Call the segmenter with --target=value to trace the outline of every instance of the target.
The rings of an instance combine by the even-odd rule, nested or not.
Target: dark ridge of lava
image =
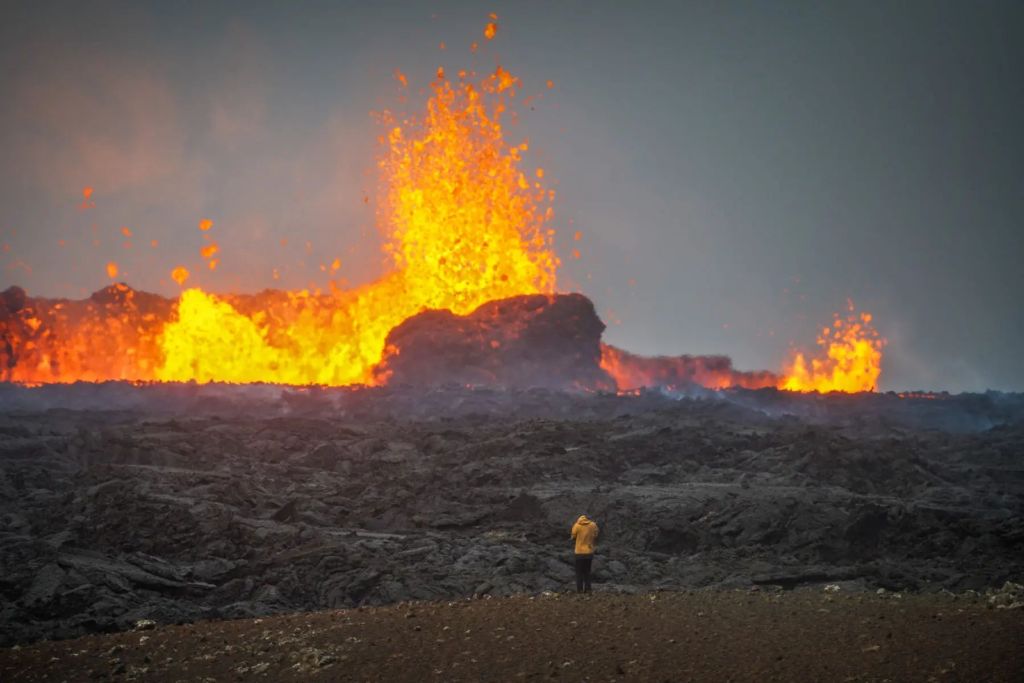
[[[411,317],[392,330],[387,339],[385,356],[374,372],[391,383],[430,386],[452,383],[466,385],[520,388],[542,387],[553,389],[595,388],[615,389],[614,380],[601,369],[601,336],[605,328],[589,299],[581,294],[519,296],[485,303],[466,316],[458,316],[446,310],[430,310]]]

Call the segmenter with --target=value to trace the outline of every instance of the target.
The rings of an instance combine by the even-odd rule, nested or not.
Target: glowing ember
[[[190,274],[186,268],[182,266],[178,266],[172,270],[171,277],[179,286],[184,284],[184,283],[188,278]]]
[[[881,370],[882,349],[886,343],[872,326],[872,316],[868,313],[856,314],[852,302],[848,305],[848,316],[844,319],[837,314],[831,327],[824,328],[816,343],[825,351],[822,357],[808,359],[801,351],[795,354],[778,386],[783,389],[795,391],[843,392],[876,391]]]
[[[118,265],[114,262],[109,262],[106,266],[106,272],[109,278],[113,280],[117,278],[119,272]]]

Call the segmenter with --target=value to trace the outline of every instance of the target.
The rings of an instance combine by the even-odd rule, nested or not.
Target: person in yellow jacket
[[[599,526],[585,515],[580,515],[572,527],[571,537],[575,542],[575,568],[577,592],[591,592],[591,573],[594,550],[599,531]]]

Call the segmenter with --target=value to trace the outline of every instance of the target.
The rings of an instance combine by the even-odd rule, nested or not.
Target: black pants
[[[593,555],[575,555],[575,568],[577,592],[591,592],[591,572]]]

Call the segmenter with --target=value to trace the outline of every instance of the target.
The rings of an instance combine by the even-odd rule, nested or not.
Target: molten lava
[[[620,391],[644,387],[659,387],[682,390],[695,386],[700,386],[711,389],[738,387],[753,389],[775,386],[779,380],[778,376],[768,371],[739,371],[733,368],[731,359],[726,356],[701,356],[645,357],[636,355],[610,345],[602,344],[600,365],[615,381]]]
[[[507,142],[503,121],[522,83],[501,66],[483,77],[461,71],[453,81],[439,67],[423,116],[401,120],[384,112],[377,223],[384,239],[385,274],[376,281],[351,290],[332,289],[330,294],[270,290],[254,295],[217,295],[195,288],[184,290],[176,302],[116,283],[81,301],[32,299],[15,287],[0,294],[0,380],[30,383],[116,380],[211,381],[338,385],[385,382],[388,372],[373,372],[376,366],[399,367],[400,348],[384,349],[390,331],[425,309],[444,309],[465,316],[485,303],[517,296],[555,293],[558,261],[553,249],[553,191],[544,187],[544,169],[523,170],[527,142]],[[600,366],[624,389],[642,386],[777,387],[800,391],[874,391],[879,377],[882,345],[866,313],[826,328],[818,342],[827,350],[822,358],[810,360],[798,353],[781,378],[769,372],[739,373],[725,357],[642,358],[609,346],[600,346]],[[213,219],[202,218],[197,225],[206,243],[199,252],[210,270],[218,267],[221,246],[212,239]],[[169,273],[180,287],[190,278],[190,271],[180,264]],[[83,210],[94,206],[92,187],[82,189]],[[483,34],[488,42],[498,33],[493,14]],[[109,279],[116,279],[121,271],[113,260],[105,266]],[[396,71],[396,80],[406,89],[408,77]],[[342,268],[338,259],[329,266],[333,275]]]
[[[378,216],[389,272],[377,281],[352,290],[320,295],[307,292],[266,292],[255,297],[221,296],[195,289],[184,290],[173,311],[143,316],[130,308],[113,318],[107,302],[92,301],[69,317],[60,301],[43,311],[27,310],[20,312],[38,323],[4,335],[13,343],[4,380],[32,382],[59,382],[108,379],[252,382],[341,385],[374,382],[373,367],[382,360],[387,334],[405,319],[431,307],[465,315],[487,301],[518,295],[554,292],[558,262],[552,247],[553,230],[547,229],[554,193],[520,169],[527,143],[508,144],[501,120],[521,83],[500,66],[480,79],[461,71],[455,83],[438,73],[424,118],[396,121],[387,113],[382,117],[388,128],[379,165],[382,187]],[[217,243],[211,242],[200,252],[210,268],[216,267]],[[177,266],[171,277],[182,285],[190,273]],[[207,236],[214,222],[203,218],[198,227]],[[127,288],[110,293],[116,298],[135,294]],[[116,264],[107,267],[109,277],[117,277]]]
[[[797,352],[781,374],[764,371],[737,371],[728,356],[704,356],[642,357],[603,343],[601,349],[601,366],[615,381],[620,391],[646,387],[661,387],[680,390],[695,386],[716,389],[739,387],[753,389],[770,387],[799,392],[847,392],[876,391],[881,371],[882,349],[886,343],[872,326],[872,316],[868,313],[857,314],[850,302],[848,316],[844,319],[837,314],[832,325],[823,329],[817,341],[823,349],[822,357],[809,359],[803,352]]]
[[[374,382],[372,368],[381,361],[388,332],[407,318],[431,307],[465,315],[487,301],[523,294],[554,292],[558,260],[552,249],[553,232],[544,226],[552,218],[552,193],[537,180],[529,181],[520,166],[527,144],[508,145],[500,121],[520,81],[500,67],[475,84],[464,73],[454,84],[438,72],[424,119],[395,124],[389,115],[386,152],[379,164],[384,188],[379,219],[393,270],[379,280],[352,291],[319,296],[302,291],[267,300],[256,310],[242,311],[223,298],[193,288],[182,294],[175,318],[164,329],[159,340],[162,359],[154,374],[157,379],[338,385]]]
[[[876,391],[881,370],[882,350],[886,342],[873,327],[871,313],[857,314],[851,302],[845,319],[836,313],[832,326],[823,328],[816,342],[825,351],[821,357],[808,359],[802,352],[797,352],[784,372],[784,377],[779,383],[779,388],[793,391],[846,392]]]

